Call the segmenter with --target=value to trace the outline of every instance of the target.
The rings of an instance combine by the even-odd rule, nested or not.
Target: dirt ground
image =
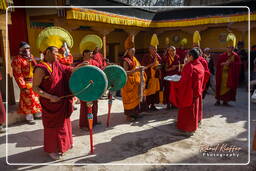
[[[95,154],[89,155],[89,137],[88,132],[79,129],[78,125],[79,113],[79,109],[72,114],[72,122],[74,142],[74,148],[66,153],[61,161],[51,161],[47,155],[43,151],[43,129],[41,120],[37,120],[37,125],[28,125],[21,123],[9,127],[8,132],[8,162],[14,166],[5,164],[6,141],[5,136],[1,133],[0,140],[0,170],[45,170],[49,171],[56,170],[66,171],[81,170],[98,170],[102,171],[109,170],[144,170],[148,171],[159,170],[224,170],[256,170],[256,156],[255,152],[251,152],[251,164],[245,165],[248,161],[248,99],[247,92],[243,89],[239,89],[236,103],[231,103],[233,107],[215,106],[213,105],[215,101],[213,95],[208,95],[204,101],[204,119],[202,125],[192,137],[188,138],[180,135],[176,129],[175,121],[176,123],[177,109],[167,111],[160,104],[157,112],[143,113],[144,117],[135,122],[131,123],[125,121],[123,110],[122,101],[119,99],[114,100],[111,117],[110,127],[106,127],[107,109],[107,100],[99,100],[99,119],[102,124],[95,127],[94,132],[94,140]],[[209,146],[216,147],[219,143],[219,147],[225,145],[228,147],[237,147],[241,150],[230,152],[217,150],[211,153],[214,157],[202,152],[203,147]],[[253,134],[256,124],[255,112],[256,108],[254,104],[251,104],[251,138]],[[186,164],[198,164],[201,163],[211,165],[215,163],[230,164],[244,164],[244,166],[189,166]],[[222,154],[229,154],[229,156],[219,156]],[[50,163],[59,166],[49,166]],[[27,165],[22,164],[27,162]]]

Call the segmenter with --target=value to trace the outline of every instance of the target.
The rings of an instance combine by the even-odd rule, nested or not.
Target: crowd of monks
[[[207,89],[211,75],[211,71],[208,66],[211,60],[208,59],[209,55],[201,50],[199,40],[194,41],[193,47],[190,49],[175,48],[174,46],[169,46],[161,57],[157,51],[157,46],[159,42],[154,34],[147,52],[140,61],[136,57],[135,45],[133,40],[133,36],[129,36],[125,43],[125,51],[122,61],[122,66],[125,70],[127,74],[127,81],[121,92],[124,109],[124,113],[130,122],[142,117],[141,113],[147,111],[157,111],[156,103],[166,104],[167,109],[178,108],[177,128],[183,136],[191,136],[197,129],[203,118],[203,94]],[[73,147],[72,133],[70,117],[74,109],[73,105],[75,97],[69,96],[70,92],[68,84],[69,79],[73,71],[78,68],[85,65],[93,65],[103,69],[109,64],[100,52],[100,46],[93,49],[85,48],[81,51],[82,60],[74,65],[73,57],[63,44],[59,47],[54,44],[49,44],[43,51],[43,59],[37,62],[30,52],[30,46],[22,41],[19,48],[20,54],[14,57],[12,61],[12,66],[15,79],[20,89],[20,100],[18,113],[26,115],[26,119],[29,124],[35,124],[34,119],[42,118],[44,129],[44,149],[52,159],[59,159],[62,154]],[[239,69],[241,64],[240,57],[234,52],[235,46],[235,35],[229,34],[227,38],[227,50],[219,56],[215,63],[216,75],[216,101],[215,105],[229,105],[228,102],[236,100],[236,91],[238,84]],[[88,129],[88,120],[86,115],[88,112],[87,102],[81,101],[79,126],[83,129]],[[98,101],[93,101],[93,107],[92,112],[94,116],[94,125],[100,123],[97,121],[98,105]],[[180,75],[181,79],[177,82],[165,80],[164,77],[173,75]],[[4,122],[5,111],[1,105],[0,125]]]

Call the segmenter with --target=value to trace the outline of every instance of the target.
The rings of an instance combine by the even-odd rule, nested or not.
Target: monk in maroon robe
[[[89,122],[87,116],[89,108],[87,106],[87,102],[83,101],[81,101],[80,104],[81,104],[80,109],[79,126],[82,130],[83,129],[89,130]],[[92,58],[92,52],[88,50],[85,50],[83,53],[83,62],[87,62],[89,65],[93,65],[99,67],[100,69],[100,66],[98,62]],[[98,112],[98,101],[96,100],[97,101],[93,101],[92,111],[93,117],[93,126],[97,124],[98,124],[97,116]]]
[[[228,102],[231,101],[235,101],[236,99],[236,91],[239,81],[239,75],[241,62],[240,61],[240,57],[233,51],[235,47],[229,47],[227,48],[227,52],[222,53],[218,58],[216,65],[216,97],[217,101],[216,101],[215,105],[220,105],[220,101],[223,101],[223,105],[229,105]]]
[[[93,60],[94,60],[98,63],[98,67],[101,69],[104,69],[107,65],[106,60],[102,54],[100,52],[100,48],[96,47],[93,53],[93,57],[92,55]]]
[[[184,61],[188,52],[188,50],[182,47],[181,48],[177,48],[176,51],[177,54],[180,58],[180,60],[183,64],[184,62]]]
[[[199,55],[198,60],[200,61],[204,68],[204,74],[203,87],[203,91],[206,91],[206,87],[208,80],[209,82],[210,76],[210,71],[209,69],[207,60],[203,57],[203,52],[202,50],[196,42],[195,44],[194,42],[193,47],[199,51]],[[198,118],[199,124],[200,126],[203,116],[203,94],[199,99],[199,111]]]
[[[162,62],[162,60],[158,53],[156,52],[156,48],[152,46],[150,46],[149,49],[149,53],[143,56],[143,58],[141,64],[142,65],[146,67],[145,72],[147,76],[146,87],[147,90],[148,88],[148,91],[152,91],[154,93],[147,93],[151,95],[146,95],[146,110],[147,108],[154,111],[157,110],[155,106],[155,104],[158,104],[159,102],[159,92],[161,89],[161,87],[159,85],[159,90],[155,90],[156,87],[150,87],[150,79],[154,79],[157,78],[159,82],[158,84],[160,85],[160,81],[161,77],[161,73],[160,69],[157,69],[155,64],[157,60],[157,64],[161,64]],[[150,89],[154,88],[153,89],[153,90]],[[152,73],[153,72],[155,73]]]
[[[5,123],[6,115],[5,107],[4,106],[2,96],[0,91],[0,133],[4,133],[5,131],[4,127],[3,129],[3,124]],[[2,75],[0,72],[0,80],[2,80]]]
[[[198,50],[194,49],[193,49],[189,51],[188,61],[189,61],[184,67],[181,74],[181,80],[177,83],[179,87],[178,91],[174,92],[177,99],[177,104],[179,109],[177,123],[177,128],[183,132],[185,132],[185,135],[191,136],[196,131],[198,127],[198,117],[200,98],[202,95],[203,90],[204,72],[204,68],[198,58],[199,54]]]
[[[47,152],[52,159],[59,159],[63,153],[72,148],[73,144],[72,135],[72,129],[70,120],[70,116],[73,111],[72,97],[62,98],[60,97],[72,94],[69,89],[68,82],[72,72],[72,67],[64,65],[59,63],[57,59],[58,50],[56,47],[50,46],[44,51],[45,57],[43,61],[35,67],[34,73],[33,86],[34,91],[39,94],[40,98],[40,102],[42,106],[42,118],[44,129],[44,151]]]
[[[165,69],[164,67],[165,72],[164,75],[167,76],[171,76],[176,74],[179,75],[183,65],[183,63],[180,59],[179,55],[176,54],[176,49],[174,46],[170,46],[167,50],[166,56],[164,58]],[[170,100],[173,93],[171,91],[171,85],[169,81],[164,81],[164,103],[167,104],[167,109],[168,109],[172,108],[170,106],[172,100]]]

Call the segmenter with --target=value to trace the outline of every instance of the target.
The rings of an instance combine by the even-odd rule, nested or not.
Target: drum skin
[[[95,66],[89,65],[78,68],[76,71],[75,70],[72,74],[69,81],[69,86],[72,93],[81,100],[84,101],[93,101],[99,99],[103,94],[106,90],[108,85],[108,81],[106,76],[104,72],[102,70]]]
[[[105,73],[107,77],[108,81],[108,89],[111,91],[115,91],[119,90],[125,86],[127,80],[127,76],[126,72],[121,66],[115,65],[108,65],[104,70]]]

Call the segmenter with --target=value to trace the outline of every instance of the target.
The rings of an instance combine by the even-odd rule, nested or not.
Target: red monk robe
[[[195,132],[198,127],[198,122],[199,102],[200,96],[202,96],[203,89],[204,70],[203,66],[199,60],[200,59],[196,59],[186,64],[183,69],[181,75],[181,80],[178,82],[173,82],[175,85],[176,83],[178,88],[174,95],[176,96],[177,102],[177,106],[179,109],[177,123],[177,128],[183,131],[188,132]]]
[[[54,103],[49,101],[50,100],[40,96],[40,102],[42,106],[42,118],[44,129],[44,148],[45,152],[50,153],[57,153],[59,152],[64,153],[73,146],[72,133],[72,129],[70,120],[70,116],[73,112],[72,97],[64,98],[59,101]],[[58,61],[53,62],[52,69],[49,64],[45,62],[42,62],[35,67],[41,69],[46,73],[39,87],[45,92],[59,97],[71,94],[69,89],[68,82],[70,76],[72,72],[72,67],[60,64]]]
[[[87,117],[88,111],[87,103],[84,101],[80,101],[80,109],[79,126],[81,128],[89,128],[89,122]],[[96,100],[97,101],[93,101],[92,111],[93,117],[93,126],[97,124],[98,123],[97,119],[98,107],[98,101]],[[92,59],[91,59],[88,61],[90,65],[93,65],[99,67],[99,66],[98,62]]]
[[[179,66],[180,63],[180,70],[181,68],[182,61],[180,59],[179,55],[176,54],[173,58],[167,53],[165,57],[164,58],[164,64],[166,65],[165,70],[165,76],[169,76],[177,74],[180,75]],[[173,104],[175,107],[175,104],[171,102],[174,100],[171,100],[172,96],[173,98],[175,97],[171,95],[173,94],[171,87],[171,83],[168,81],[164,81],[164,103],[168,105],[171,104]],[[171,66],[172,68],[173,66],[177,66],[174,70],[170,70]]]
[[[180,60],[183,64],[184,62],[184,60],[188,52],[188,50],[186,49],[177,48],[176,51],[177,54],[180,58]]]
[[[98,67],[101,69],[104,69],[107,65],[105,60],[103,56],[100,52],[95,52],[97,53],[93,54],[93,59],[98,63]]]
[[[209,82],[210,76],[210,71],[209,69],[207,60],[201,56],[198,57],[198,58],[202,65],[203,65],[205,73],[204,71],[204,75],[203,86],[203,91],[205,91],[208,80]],[[203,100],[202,102],[203,97],[201,96],[199,100],[199,114],[198,119],[199,117],[199,123],[202,120],[203,116]]]
[[[58,54],[57,57],[60,63],[65,65],[69,66],[73,64],[73,57],[69,52],[69,55],[65,57],[64,56],[63,54]]]
[[[159,81],[157,88],[150,91],[154,91],[153,92],[153,95],[152,93],[148,93],[151,95],[147,95],[146,98],[146,103],[149,107],[150,104],[153,109],[154,104],[158,104],[160,101],[159,96],[159,92],[161,89],[160,81],[162,76],[161,77],[161,73],[160,69],[157,70],[152,68],[156,66],[154,65],[153,66],[145,70],[146,76],[147,74],[146,89],[152,89],[149,84],[150,79],[153,77],[159,80],[158,83]],[[155,62],[155,58],[154,56],[150,54],[145,54],[147,55],[144,55],[142,60],[141,63],[142,66],[147,66]],[[162,63],[162,60],[160,56],[156,53],[157,63],[156,65],[157,65]],[[155,82],[154,84],[156,84]],[[153,70],[155,71],[152,71]],[[155,73],[152,73],[153,72]],[[156,91],[158,92],[155,92]]]
[[[0,124],[1,126],[4,122],[5,124],[6,114],[5,107],[4,106],[2,96],[0,91]],[[2,75],[0,72],[0,80],[2,80]]]
[[[240,63],[240,58],[234,51],[229,57],[227,53],[228,52],[223,52],[218,58],[216,65],[216,98],[219,102],[221,100],[225,102],[231,101],[235,101],[236,99],[236,91],[239,81],[239,76],[241,61]],[[221,64],[225,62],[228,60],[228,59],[232,61],[228,66],[224,65]]]

